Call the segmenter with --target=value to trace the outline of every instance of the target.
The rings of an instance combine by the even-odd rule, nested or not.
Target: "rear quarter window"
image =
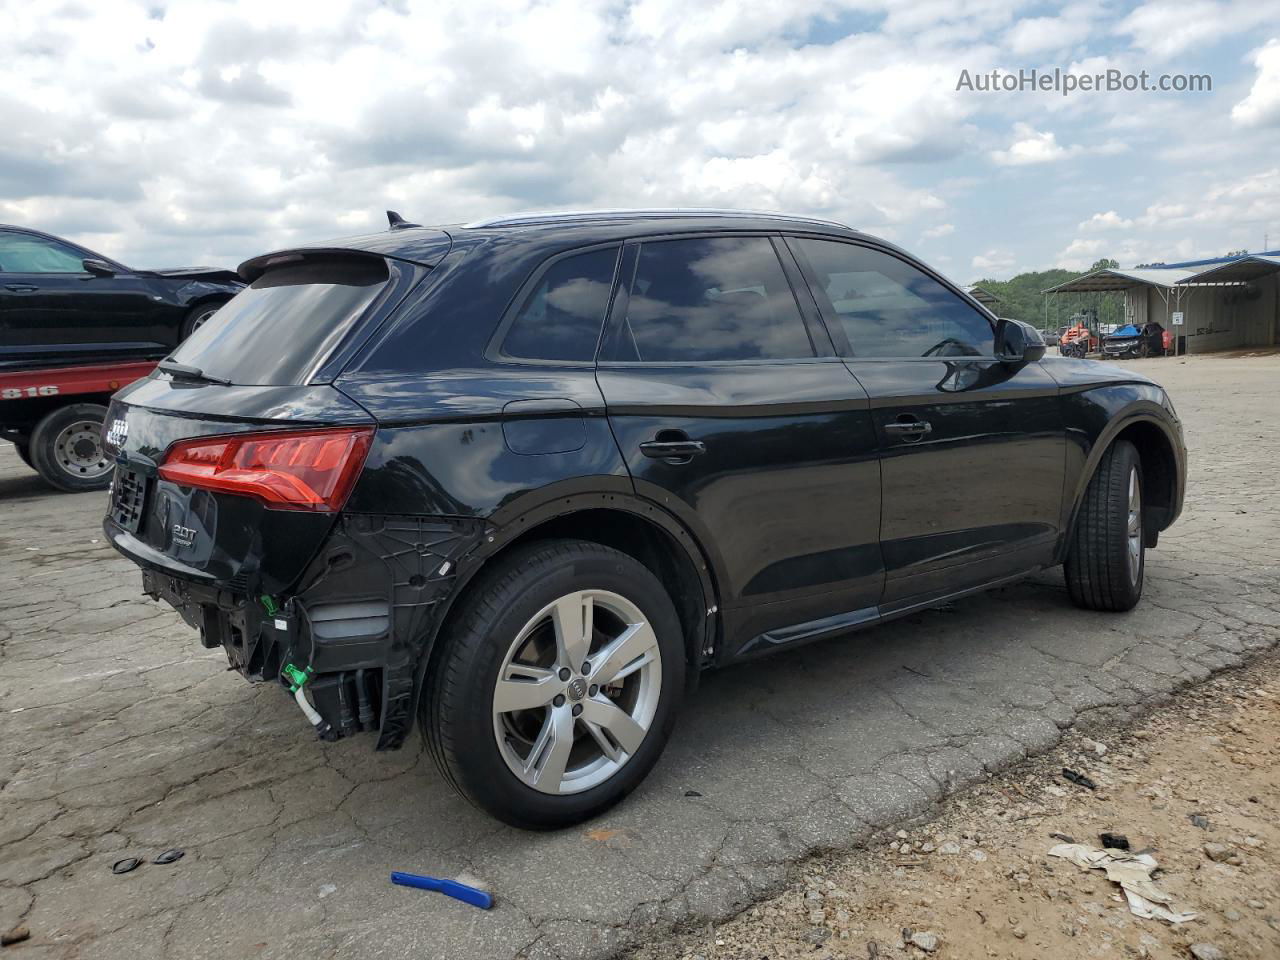
[[[389,275],[385,260],[374,257],[318,258],[270,269],[229,301],[174,352],[173,360],[200,368],[205,374],[245,385],[304,385],[388,285]]]
[[[556,260],[542,273],[521,305],[502,339],[501,353],[504,358],[556,361],[588,362],[593,360],[610,299],[619,247],[588,251]]]

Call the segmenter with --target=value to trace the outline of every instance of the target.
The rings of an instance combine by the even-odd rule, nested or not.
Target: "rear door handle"
[[[884,424],[884,431],[889,435],[900,437],[905,440],[917,440],[930,433],[932,428],[930,423],[913,417],[907,419],[907,414],[895,421]]]
[[[5,289],[12,292],[26,293],[38,291],[38,286],[27,284],[6,284]]]
[[[686,435],[676,431],[664,431],[658,435],[663,438],[642,442],[638,447],[644,456],[669,462],[688,462],[692,457],[706,452],[706,447],[703,442],[689,439]]]

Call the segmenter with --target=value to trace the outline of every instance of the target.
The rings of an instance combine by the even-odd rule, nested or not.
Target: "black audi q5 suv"
[[[894,246],[830,221],[727,211],[633,211],[527,216],[440,228],[396,224],[385,233],[270,253],[240,266],[247,287],[171,354],[153,375],[115,395],[104,435],[117,464],[105,529],[114,547],[141,566],[144,592],[167,601],[249,680],[280,683],[323,739],[366,733],[379,750],[401,747],[417,718],[441,774],[465,797],[509,824],[542,829],[587,819],[625,796],[654,765],[699,671],[851,631],[1062,563],[1071,599],[1091,609],[1128,611],[1141,597],[1145,552],[1180,513],[1186,462],[1180,422],[1163,389],[1137,373],[1083,360],[1048,357],[1034,327],[996,317],[932,269]]]

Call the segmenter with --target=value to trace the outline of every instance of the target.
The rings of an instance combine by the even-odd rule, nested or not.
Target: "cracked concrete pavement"
[[[1274,648],[1280,638],[1280,505],[1275,498],[1280,439],[1272,423],[1280,356],[1135,362],[1167,385],[1185,422],[1192,459],[1185,515],[1148,557],[1146,598],[1127,616],[1086,612],[1070,606],[1058,570],[906,620],[707,676],[655,772],[627,802],[584,827],[548,834],[516,832],[481,815],[447,789],[414,739],[401,753],[375,754],[367,737],[319,744],[279,688],[246,685],[169,610],[140,596],[138,571],[101,542],[102,494],[53,494],[0,443],[0,930],[22,922],[32,939],[3,951],[16,957],[605,957],[680,923],[723,917],[780,886],[792,864],[813,850],[853,845],[878,829],[921,814],[954,789],[1055,742],[1066,726],[1113,724],[1173,690]],[[391,869],[484,879],[498,904],[490,913],[387,882]],[[188,851],[181,861],[114,876],[111,863],[177,846]]]

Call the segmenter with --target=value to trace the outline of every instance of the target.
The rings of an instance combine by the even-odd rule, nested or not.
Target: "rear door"
[[[86,357],[101,360],[164,355],[168,348],[155,337],[154,318],[156,309],[145,281],[124,271],[110,276],[96,276],[84,270],[82,262],[88,252],[51,239],[18,232],[0,231],[0,338],[4,360],[50,363],[83,361]]]
[[[762,235],[707,235],[647,240],[626,246],[619,288],[596,371],[610,423],[639,492],[679,516],[711,554],[724,604],[725,654],[746,653],[817,634],[835,626],[822,618],[870,619],[881,590],[882,567],[877,539],[880,490],[876,445],[866,394],[837,358],[808,295],[797,297],[790,278],[803,284],[780,239]]]
[[[824,238],[792,237],[787,240],[802,264],[840,352],[868,394],[882,459],[883,501],[880,537],[887,576],[882,603],[884,613],[1049,563],[1059,532],[1066,445],[1056,382],[1037,364],[1008,365],[995,358],[993,321],[952,287],[903,257],[873,246]]]

